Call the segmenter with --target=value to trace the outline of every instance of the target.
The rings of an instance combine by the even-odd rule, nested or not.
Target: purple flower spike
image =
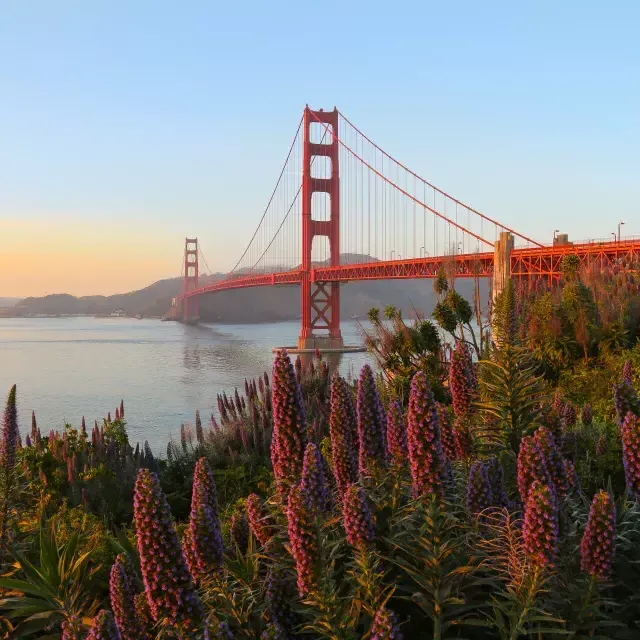
[[[245,554],[247,551],[249,543],[249,525],[245,511],[236,511],[232,516],[231,520],[230,531],[231,540],[241,554]]]
[[[39,432],[36,419],[35,411],[32,411],[31,434],[31,439],[34,444],[38,443],[39,436]]]
[[[316,515],[320,515],[326,511],[328,504],[328,494],[323,464],[322,455],[318,447],[313,443],[309,443],[305,450],[302,474],[301,489],[308,498],[310,511]]]
[[[552,566],[557,553],[558,541],[558,522],[553,489],[549,486],[535,479],[532,485],[525,506],[525,513],[523,527],[523,537],[524,549],[532,563],[540,567]]]
[[[621,430],[622,445],[623,453],[623,464],[625,472],[627,486],[631,494],[635,497],[640,496],[640,419],[630,411],[624,420]]]
[[[358,382],[357,405],[357,415],[359,447],[359,472],[364,475],[373,475],[377,469],[384,467],[386,455],[386,427],[384,414],[377,389],[373,372],[369,365],[363,365]]]
[[[577,412],[575,406],[569,403],[566,403],[564,409],[563,418],[565,426],[569,428],[574,426],[576,422],[577,418]]]
[[[545,485],[553,486],[546,462],[546,458],[533,436],[524,436],[521,441],[517,461],[517,483],[523,506],[527,504],[529,493],[533,484],[536,480]]]
[[[317,587],[318,579],[318,565],[319,547],[312,515],[309,511],[307,498],[299,485],[295,485],[290,491],[287,508],[288,532],[291,550],[296,566],[298,592],[302,598]]]
[[[296,615],[292,612],[291,605],[295,599],[295,590],[293,582],[289,580],[282,570],[272,568],[269,571],[266,582],[266,600],[269,618],[273,624],[280,628],[287,635],[284,637],[289,638],[291,629],[296,625]]]
[[[369,638],[372,640],[402,640],[403,637],[399,627],[395,613],[383,605],[376,613],[373,619],[371,630]]]
[[[387,417],[387,447],[390,460],[393,466],[398,467],[402,467],[406,466],[408,451],[406,429],[402,408],[399,402],[395,401],[390,401]]]
[[[272,527],[266,522],[267,517],[264,512],[261,500],[257,494],[253,493],[247,497],[246,504],[247,517],[250,528],[259,545],[263,546],[272,538]]]
[[[331,408],[329,421],[333,471],[340,494],[344,493],[349,485],[357,481],[358,473],[357,449],[354,442],[355,426],[352,415],[349,409],[349,390],[344,379],[335,374],[331,381]]]
[[[223,543],[218,514],[217,492],[214,479],[209,464],[205,458],[199,458],[196,464],[192,492],[191,508],[188,529],[185,535],[184,553],[189,569],[194,579],[198,581],[219,569],[223,561]]]
[[[621,427],[629,411],[637,416],[640,415],[640,402],[635,390],[630,383],[626,381],[614,384],[613,396],[614,394],[614,404],[617,415],[618,423]]]
[[[286,350],[281,350],[276,355],[273,367],[272,381],[273,429],[271,449],[271,455],[273,470],[281,497],[286,497],[289,488],[298,481],[302,470],[303,458],[306,441],[306,418],[300,389],[294,369]]]
[[[128,556],[120,553],[111,568],[109,584],[109,591],[111,606],[117,627],[120,631],[123,640],[146,640],[150,639],[147,629],[141,625],[135,609],[135,598],[138,593],[134,571]]]
[[[204,437],[204,433],[201,419],[199,410],[196,410],[195,421],[196,439],[199,446],[203,446],[205,442]]]
[[[579,479],[576,472],[573,462],[566,458],[563,461],[565,470],[565,474],[570,488],[574,489],[579,487]]]
[[[121,640],[121,636],[111,612],[107,610],[101,610],[95,618],[86,640]]]
[[[452,461],[457,459],[456,441],[456,434],[452,423],[450,411],[447,406],[437,402],[437,411],[440,429],[441,440],[443,451],[448,460]]]
[[[615,529],[616,511],[614,502],[611,495],[605,491],[600,491],[594,496],[591,506],[587,525],[581,543],[581,569],[599,580],[606,580],[611,574],[613,558],[615,553]]]
[[[73,615],[67,618],[62,624],[61,640],[84,640],[86,632],[81,619],[77,616]]]
[[[608,448],[606,436],[603,433],[599,438],[596,444],[595,450],[596,456],[604,456],[606,453]]]
[[[412,378],[409,401],[407,435],[410,467],[412,481],[413,497],[420,497],[434,493],[440,496],[442,491],[443,457],[436,406],[434,398],[426,377],[424,373],[420,371]]]
[[[468,479],[466,500],[469,513],[474,516],[477,515],[494,504],[487,467],[483,461],[475,461],[470,469]]]
[[[367,550],[372,546],[374,539],[375,533],[372,515],[368,506],[366,496],[362,488],[354,484],[349,487],[345,493],[343,501],[343,523],[347,536],[348,543],[360,550]]]
[[[583,425],[587,426],[591,426],[593,419],[593,411],[591,405],[587,403],[582,407],[581,414],[581,421]]]
[[[633,386],[633,370],[631,361],[627,360],[623,366],[622,373],[621,377],[623,381],[628,383],[631,386]]]
[[[224,621],[219,622],[216,636],[217,640],[233,640],[233,635],[227,622]]]
[[[503,470],[502,464],[498,458],[494,457],[485,460],[485,466],[487,471],[492,497],[492,505],[499,508],[507,508],[511,507],[511,503],[504,489]]]
[[[7,472],[14,468],[16,460],[16,452],[18,447],[19,435],[16,400],[16,385],[13,385],[9,393],[3,417],[2,432],[2,438],[0,442],[0,462]]]
[[[475,393],[474,384],[475,379],[471,354],[466,343],[461,340],[457,340],[451,359],[449,371],[449,387],[451,392],[453,404],[453,409],[456,417],[462,418],[468,414],[471,409],[471,404]]]
[[[203,607],[195,589],[192,577],[187,568],[175,529],[169,506],[155,474],[146,469],[141,469],[138,473],[134,491],[134,516],[138,549],[144,585],[152,618],[156,621],[167,619],[171,623],[189,629],[196,629],[203,616]]]
[[[546,465],[555,489],[556,495],[559,500],[563,500],[569,492],[569,486],[562,456],[557,448],[556,441],[552,433],[547,429],[543,427],[537,429],[534,435],[534,439],[545,458]]]

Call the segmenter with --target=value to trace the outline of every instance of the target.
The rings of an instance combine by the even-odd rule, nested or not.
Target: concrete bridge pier
[[[492,283],[492,302],[495,303],[496,298],[504,289],[509,278],[511,278],[511,253],[514,247],[514,236],[509,232],[501,232],[499,238],[495,243],[494,254],[494,265]]]

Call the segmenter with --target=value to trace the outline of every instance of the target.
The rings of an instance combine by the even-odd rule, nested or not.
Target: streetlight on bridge
[[[558,234],[560,230],[556,229],[553,233],[553,243],[555,246],[556,238],[557,232]]]
[[[618,224],[618,242],[620,242],[621,238],[621,226],[625,224],[622,220]]]

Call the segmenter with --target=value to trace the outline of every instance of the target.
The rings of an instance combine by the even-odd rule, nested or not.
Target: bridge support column
[[[313,274],[312,255],[313,240],[315,236],[327,237],[329,241],[331,266],[340,265],[340,211],[338,123],[339,117],[337,108],[330,112],[312,111],[306,106],[303,117],[303,163],[302,186],[302,257],[301,310],[302,324],[298,344],[298,349],[339,349],[344,346],[340,328],[340,292],[338,283],[316,282]],[[314,220],[312,208],[312,195],[317,192],[328,194],[330,201],[330,220]],[[317,156],[329,158],[331,165],[331,178],[316,178],[311,175],[312,159]],[[330,142],[313,142],[310,135],[312,123],[317,123],[321,138]]]
[[[492,302],[495,302],[496,297],[504,290],[506,283],[511,277],[511,255],[514,245],[514,238],[512,234],[508,232],[501,232],[499,238],[495,243],[494,254],[494,264],[492,284]]]
[[[199,273],[198,264],[198,239],[185,238],[184,267],[183,293],[185,294],[198,288],[198,277]],[[199,306],[197,296],[187,297],[182,299],[182,321],[186,324],[197,324],[199,320]]]

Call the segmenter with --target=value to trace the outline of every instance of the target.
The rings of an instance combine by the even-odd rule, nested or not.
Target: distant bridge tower
[[[337,108],[330,112],[313,111],[307,106],[304,111],[303,120],[302,219],[302,257],[301,306],[302,324],[298,344],[298,349],[333,348],[342,348],[343,342],[340,327],[340,295],[339,282],[313,282],[312,251],[313,240],[315,236],[327,237],[329,242],[331,266],[338,266],[340,262],[340,202],[338,129],[339,115]],[[313,196],[316,192],[328,194],[330,202],[330,220],[317,220],[313,218],[312,204]],[[329,178],[318,178],[311,175],[312,159],[317,156],[329,158],[331,163],[331,173]],[[316,124],[329,139],[329,143],[311,142],[310,131],[312,122]]]
[[[198,278],[199,274],[198,265],[198,242],[197,238],[191,239],[186,237],[185,241],[184,262],[184,272],[183,293],[187,293],[198,288]],[[199,299],[197,295],[189,298],[183,298],[182,313],[182,319],[185,324],[197,324],[199,317]]]

